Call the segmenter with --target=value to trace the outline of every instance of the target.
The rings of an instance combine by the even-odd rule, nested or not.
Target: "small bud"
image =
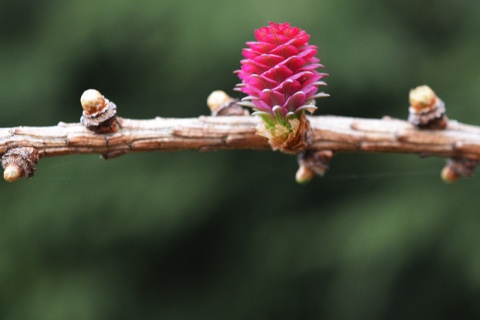
[[[308,183],[316,175],[323,176],[329,168],[330,163],[334,153],[330,150],[321,150],[307,149],[307,150],[298,154],[298,158],[299,168],[296,174],[296,181],[299,183]]]
[[[9,165],[5,168],[4,173],[4,180],[8,182],[13,182],[17,180],[21,177],[22,172],[20,168],[18,166],[14,165]]]
[[[207,104],[210,109],[212,113],[218,111],[223,104],[231,100],[232,100],[232,98],[222,90],[215,90],[217,91],[213,91],[208,97],[207,100]]]
[[[409,96],[410,105],[409,110],[409,122],[420,128],[427,129],[446,129],[448,119],[445,114],[445,105],[443,102],[430,87],[423,85],[411,90]]]
[[[218,90],[212,92],[207,99],[207,104],[211,112],[212,116],[225,116],[236,115],[240,116],[249,115],[248,111],[242,108],[242,106],[238,104],[238,100],[232,98],[227,94],[224,91]]]
[[[299,167],[299,169],[297,170],[295,178],[296,178],[296,182],[300,184],[306,184],[312,180],[315,177],[316,173],[311,169],[307,166],[303,164],[302,163]]]
[[[17,180],[22,177],[28,178],[33,176],[36,170],[35,165],[38,163],[39,157],[37,149],[33,147],[20,147],[9,149],[2,157],[2,166],[5,170],[4,171],[4,179],[8,182],[13,182]]]
[[[458,181],[459,176],[452,168],[447,165],[447,166],[444,167],[441,172],[441,177],[444,182],[449,183],[454,183],[457,179]]]
[[[89,89],[83,93],[80,100],[84,111],[80,121],[86,128],[97,133],[113,133],[118,131],[119,124],[116,117],[116,105],[107,99],[98,91],[94,89]]]
[[[416,112],[421,112],[431,110],[434,106],[436,102],[437,98],[435,93],[429,86],[423,85],[411,90],[409,95],[410,105]]]
[[[460,158],[453,157],[448,159],[446,164],[441,173],[441,176],[444,181],[448,183],[452,183],[456,181],[460,177],[471,177],[473,174],[477,165],[478,165],[479,160],[474,159]]]
[[[82,95],[80,100],[81,102],[82,107],[86,113],[90,115],[98,112],[102,110],[106,107],[106,100],[104,96],[98,91],[94,89],[90,89],[85,91]]]

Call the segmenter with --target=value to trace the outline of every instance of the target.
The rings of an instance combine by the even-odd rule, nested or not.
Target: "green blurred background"
[[[134,154],[107,161],[93,155],[41,159],[34,178],[10,184],[0,181],[0,319],[341,319],[480,319],[480,217],[477,176],[448,186],[438,178],[445,159],[383,154],[337,154],[327,175],[305,186],[295,184],[296,158],[279,153],[237,150],[203,153],[195,152]],[[81,112],[79,97],[85,89],[96,88],[117,104],[120,115],[128,118],[191,117],[209,114],[204,102],[211,91],[221,89],[231,93],[238,79],[232,72],[238,68],[245,42],[253,39],[253,31],[270,21],[289,22],[308,31],[329,76],[326,80],[331,98],[320,100],[318,113],[379,118],[385,115],[406,119],[409,89],[428,83],[446,103],[449,118],[474,124],[480,124],[480,2],[472,0],[383,1],[379,0],[213,1],[143,1],[117,0],[55,1],[1,0],[0,5],[0,127],[54,125],[60,121],[78,123]]]

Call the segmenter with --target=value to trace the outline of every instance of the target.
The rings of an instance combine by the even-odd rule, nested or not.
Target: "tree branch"
[[[171,118],[158,118],[146,120],[119,119],[121,127],[118,132],[110,134],[96,134],[78,123],[70,124],[60,123],[56,126],[46,127],[26,127],[0,128],[0,155],[15,147],[33,147],[37,149],[39,157],[48,157],[75,154],[102,154],[106,159],[132,152],[198,150],[203,151],[223,149],[270,149],[266,138],[256,135],[256,126],[260,121],[257,117],[243,116],[228,116],[220,117],[202,116],[198,118],[175,119]],[[312,127],[313,141],[309,148],[320,150],[330,150],[334,152],[364,152],[411,153],[423,156],[435,156],[480,159],[480,127],[462,124],[455,121],[449,121],[446,130],[421,130],[406,121],[388,118],[378,120],[331,116],[308,117]]]
[[[450,157],[442,172],[442,179],[451,182],[462,176],[471,176],[480,158],[480,128],[449,121],[445,114],[444,104],[428,86],[420,86],[410,92],[409,122],[385,117],[381,120],[331,116],[305,117],[304,113],[297,121],[296,129],[289,131],[283,126],[279,129],[276,125],[267,129],[258,117],[252,117],[240,106],[246,102],[239,102],[221,91],[215,91],[206,99],[213,116],[186,119],[158,118],[150,120],[135,120],[116,117],[116,105],[94,89],[86,90],[81,97],[83,113],[79,123],[70,124],[62,123],[49,127],[20,127],[0,129],[0,151],[5,181],[12,182],[21,177],[30,177],[34,175],[38,158],[74,154],[100,154],[106,159],[132,152],[198,150],[203,151],[223,149],[278,149],[283,152],[298,154],[299,169],[296,175],[297,182],[307,182],[316,175],[324,175],[335,152],[369,152],[414,153],[424,156],[441,156]]]

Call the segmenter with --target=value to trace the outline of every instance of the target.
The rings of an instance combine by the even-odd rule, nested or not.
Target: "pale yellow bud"
[[[210,109],[212,113],[216,111],[225,103],[232,99],[230,96],[223,91],[219,90],[215,91],[214,91],[208,96],[207,100],[207,104]]]
[[[447,183],[452,183],[459,179],[459,174],[453,170],[449,165],[445,166],[441,172],[441,177],[443,181]]]
[[[423,85],[411,90],[409,96],[410,105],[416,112],[420,112],[429,110],[433,108],[436,104],[437,100],[437,96],[433,90],[427,85]]]
[[[296,179],[297,183],[304,184],[308,183],[309,182],[315,177],[316,173],[310,168],[304,165],[300,165],[300,166],[296,173]]]
[[[106,100],[104,96],[98,91],[94,89],[90,89],[85,91],[82,95],[80,100],[82,105],[82,107],[87,114],[93,114],[100,111],[104,109],[106,105]]]
[[[9,182],[13,182],[17,180],[21,177],[22,171],[18,166],[14,165],[10,165],[6,167],[4,171],[4,177],[5,181]]]

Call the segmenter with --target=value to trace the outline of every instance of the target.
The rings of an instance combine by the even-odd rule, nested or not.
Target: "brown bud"
[[[456,181],[460,177],[470,177],[472,176],[477,165],[479,161],[475,159],[457,158],[449,158],[446,164],[441,173],[441,176],[444,181],[448,183],[452,183]]]
[[[5,170],[4,171],[4,179],[8,182],[13,182],[17,180],[22,177],[27,178],[32,177],[34,174],[36,169],[35,166],[38,162],[39,158],[37,149],[33,147],[19,147],[10,149],[3,155],[2,160],[2,166]]]
[[[427,129],[445,129],[447,125],[448,119],[445,114],[445,104],[435,93],[430,87],[424,85],[411,90],[409,96],[410,105],[409,110],[409,122],[420,128]]]
[[[90,88],[83,93],[80,100],[84,111],[80,121],[86,128],[97,133],[113,133],[118,131],[119,124],[116,117],[116,105],[107,99],[98,91]]]
[[[247,110],[243,109],[241,105],[237,104],[239,102],[238,99],[234,99],[224,92],[225,91],[218,90],[212,92],[207,99],[207,104],[211,112],[211,116],[234,116],[232,115],[240,116],[249,115],[249,112]]]

